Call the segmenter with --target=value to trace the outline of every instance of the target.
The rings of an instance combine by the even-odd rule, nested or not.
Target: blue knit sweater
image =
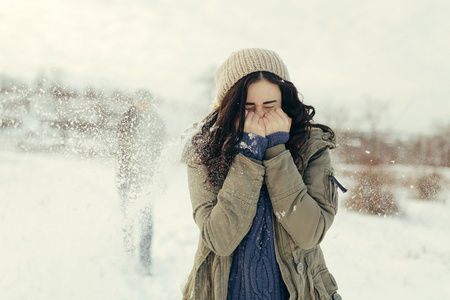
[[[289,298],[289,294],[281,276],[280,270],[276,260],[275,251],[271,201],[266,186],[263,184],[259,197],[256,214],[251,228],[235,250],[233,256],[228,285],[227,299],[232,300],[244,300],[260,299],[285,300]],[[238,147],[238,151],[247,157],[259,160],[263,159],[266,149],[288,141],[289,137],[289,133],[285,132],[277,132],[265,138],[261,136],[245,133]]]

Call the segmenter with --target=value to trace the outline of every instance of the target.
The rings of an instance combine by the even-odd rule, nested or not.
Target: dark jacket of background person
[[[335,136],[332,130],[322,125],[313,125],[310,137],[299,150],[302,159],[295,162],[283,143],[268,149],[262,162],[250,159],[241,154],[237,154],[222,186],[214,187],[205,182],[206,174],[203,166],[193,163],[191,149],[187,148],[184,158],[188,165],[188,180],[193,210],[194,219],[200,230],[200,237],[194,264],[183,293],[183,299],[226,299],[228,279],[234,251],[251,226],[256,210],[256,205],[262,184],[266,184],[272,203],[274,214],[275,252],[282,276],[290,295],[290,299],[329,299],[338,289],[336,281],[327,268],[320,244],[333,221],[338,208],[337,189],[336,185],[330,176],[334,175],[329,150],[335,148]],[[222,226],[212,226],[213,222]],[[214,214],[210,212],[216,207]]]
[[[121,200],[121,207],[124,218],[123,232],[124,236],[124,248],[127,254],[132,255],[135,251],[136,246],[139,245],[140,272],[144,275],[151,275],[151,250],[153,231],[153,225],[151,203],[151,192],[150,188],[157,170],[159,158],[163,145],[163,140],[165,136],[165,126],[163,121],[152,106],[148,98],[140,97],[136,103],[124,114],[118,126],[118,143],[119,153],[118,157],[117,180],[118,188]],[[135,239],[135,235],[139,231],[139,243]]]
[[[130,189],[134,193],[138,193],[152,182],[152,178],[156,170],[158,164],[158,160],[163,146],[163,140],[165,136],[165,126],[160,116],[151,107],[147,115],[139,113],[133,105],[124,115],[118,126],[118,166],[117,179],[119,187]]]

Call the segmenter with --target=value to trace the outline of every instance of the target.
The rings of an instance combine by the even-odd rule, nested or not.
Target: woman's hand
[[[274,110],[272,110],[266,113],[263,118],[265,127],[265,132],[266,136],[278,132],[289,132],[291,126],[292,120],[281,108],[277,108]]]
[[[266,137],[266,131],[263,119],[262,117],[261,119],[258,115],[251,111],[250,112],[246,111],[246,115],[244,125],[244,131],[245,133],[249,133],[257,135],[264,137]]]

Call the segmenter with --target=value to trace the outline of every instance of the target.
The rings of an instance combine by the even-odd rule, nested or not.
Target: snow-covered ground
[[[153,268],[151,277],[141,277],[133,259],[125,256],[122,249],[121,216],[118,197],[114,184],[115,163],[107,159],[87,159],[51,154],[32,154],[0,151],[0,300],[33,299],[106,299],[110,300],[121,299],[180,299],[182,286],[191,268],[198,237],[198,230],[192,219],[184,165],[177,160],[180,150],[176,142],[171,142],[162,156],[164,168],[151,192],[154,213]],[[402,208],[406,214],[402,217],[379,217],[362,215],[347,211],[341,207],[334,224],[323,243],[323,247],[329,267],[337,279],[343,299],[445,299],[450,293],[450,243],[447,236],[450,231],[450,207],[448,201],[449,190],[443,191],[444,201],[434,203],[415,200],[406,192],[399,190]]]

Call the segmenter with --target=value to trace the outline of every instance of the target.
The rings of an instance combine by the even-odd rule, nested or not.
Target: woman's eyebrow
[[[277,100],[269,100],[271,101],[267,101],[263,102],[263,105],[269,104],[277,102]],[[256,103],[250,102],[246,102],[245,106],[246,105],[253,105]]]

